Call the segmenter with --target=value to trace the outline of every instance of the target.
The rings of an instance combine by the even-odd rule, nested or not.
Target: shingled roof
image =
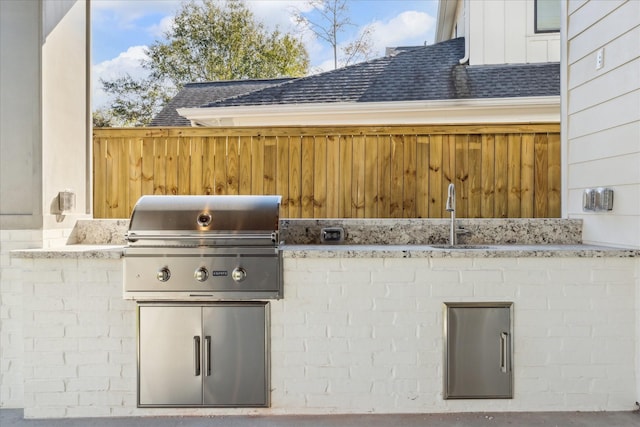
[[[560,63],[467,66],[458,63],[464,55],[464,37],[431,45],[399,49],[395,55],[384,57],[316,75],[300,78],[242,95],[210,102],[202,107],[250,106],[255,105],[348,102],[383,102],[429,100],[549,96],[560,95]]]
[[[279,79],[245,80],[221,81],[198,83],[189,83],[184,86],[173,99],[171,99],[153,119],[150,126],[190,126],[190,121],[179,115],[176,110],[177,108],[194,107],[198,107],[218,100],[240,95],[292,80],[292,78],[281,78]]]
[[[431,45],[394,49],[390,55],[369,61],[315,75],[300,78],[264,81],[254,80],[230,82],[230,87],[240,89],[235,93],[223,93],[224,82],[189,84],[171,101],[151,124],[158,126],[189,126],[185,118],[176,119],[175,108],[192,107],[223,107],[310,104],[359,102],[364,103],[518,97],[560,96],[560,63],[481,65],[476,66],[462,65],[458,62],[464,55],[464,38],[458,38]],[[183,100],[188,98],[192,102],[189,106]],[[170,122],[163,117],[172,117]]]

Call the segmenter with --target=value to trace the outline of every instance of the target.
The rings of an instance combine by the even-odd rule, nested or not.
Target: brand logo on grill
[[[215,271],[211,271],[211,275],[215,277],[228,276],[228,271],[222,270],[213,270]]]

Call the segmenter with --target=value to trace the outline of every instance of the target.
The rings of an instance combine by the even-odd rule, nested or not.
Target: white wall
[[[566,66],[566,97],[564,117],[566,132],[565,138],[567,163],[566,172],[568,202],[567,217],[584,219],[584,238],[586,242],[640,248],[640,1],[602,1],[570,2],[567,9],[568,21],[566,32],[568,47]],[[582,212],[582,195],[584,188],[607,187],[614,189],[614,205],[612,212],[600,213]],[[604,66],[596,70],[596,56],[599,49],[603,50]]]
[[[71,228],[78,217],[85,217],[90,210],[90,201],[87,194],[89,188],[88,144],[90,133],[90,116],[88,112],[88,73],[89,67],[88,2],[72,0],[52,0],[42,1],[2,0],[0,4],[0,81],[2,94],[0,109],[0,212],[0,229]],[[70,188],[76,192],[76,208],[63,216],[59,215],[55,199],[59,191]]]
[[[534,0],[519,1],[505,0],[479,1],[472,0],[468,2],[470,9],[470,65],[560,62],[560,33],[535,33],[534,22]],[[458,34],[464,33],[464,25],[458,24]]]
[[[423,413],[485,411],[570,411],[633,410],[635,398],[634,344],[634,282],[639,260],[631,258],[400,258],[376,259],[348,258],[284,258],[284,299],[271,302],[272,408],[200,408],[136,409],[135,302],[122,299],[122,262],[118,259],[55,259],[19,259],[25,316],[24,405],[26,418],[110,416],[343,413]],[[443,400],[443,303],[461,301],[514,301],[514,399]]]

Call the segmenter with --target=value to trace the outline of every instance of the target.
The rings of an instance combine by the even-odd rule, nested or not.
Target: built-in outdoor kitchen
[[[411,219],[317,220],[277,218],[278,197],[152,196],[140,201],[130,220],[79,220],[64,247],[12,252],[12,259],[23,271],[25,361],[24,366],[25,418],[148,415],[401,413],[489,411],[633,410],[635,352],[634,305],[638,250],[581,245],[582,221],[563,219],[457,219],[458,245],[450,245],[452,221]],[[252,295],[256,271],[267,272],[271,286]],[[282,289],[277,283],[281,261]],[[261,259],[254,268],[252,256]]]

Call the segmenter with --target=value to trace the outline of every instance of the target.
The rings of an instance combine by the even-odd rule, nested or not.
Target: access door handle
[[[209,336],[205,336],[204,353],[204,359],[205,366],[204,368],[206,377],[211,375],[211,337]]]
[[[200,350],[200,338],[199,336],[195,336],[193,337],[194,345],[194,360],[195,376],[199,376],[201,372]]]
[[[508,333],[502,332],[500,335],[500,369],[502,373],[508,373]]]

